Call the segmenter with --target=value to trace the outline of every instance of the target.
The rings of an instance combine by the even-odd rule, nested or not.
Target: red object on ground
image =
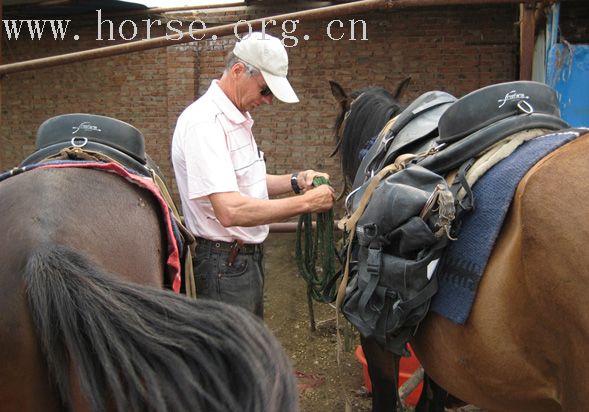
[[[411,357],[402,357],[400,361],[399,386],[403,384],[413,373],[420,365],[412,350],[413,349],[409,346]],[[356,358],[362,363],[365,385],[369,393],[372,393],[372,386],[365,357],[361,346],[358,346],[355,351]],[[414,391],[409,394],[409,396],[405,399],[405,403],[409,405],[415,406],[417,403],[422,390],[423,383],[420,383]]]

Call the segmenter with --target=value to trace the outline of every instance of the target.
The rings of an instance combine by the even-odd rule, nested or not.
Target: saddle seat
[[[150,176],[149,166],[145,152],[145,142],[143,134],[135,127],[125,122],[109,117],[91,114],[76,113],[60,115],[51,118],[42,123],[37,132],[35,145],[36,150],[21,162],[20,167],[28,166],[58,155],[63,149],[81,149],[86,152],[97,153],[118,162],[125,167],[145,176]]]

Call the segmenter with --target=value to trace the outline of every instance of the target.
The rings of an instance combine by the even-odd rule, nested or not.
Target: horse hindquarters
[[[3,411],[63,411],[65,405],[76,411],[112,409],[128,411],[165,411],[188,410],[224,411],[296,411],[297,397],[294,376],[287,357],[274,337],[253,315],[221,303],[190,299],[160,290],[163,269],[162,252],[164,248],[156,204],[149,194],[113,174],[84,169],[35,169],[10,178],[0,184],[0,224],[6,235],[0,238],[0,403]]]
[[[242,309],[207,300],[192,300],[170,292],[121,282],[95,268],[94,264],[70,248],[52,245],[36,252],[29,260],[25,274],[29,304],[37,333],[52,376],[68,409],[101,411],[113,408],[119,411],[165,411],[186,410],[219,412],[224,411],[296,411],[297,403],[294,375],[287,357],[276,340],[258,319]]]
[[[589,258],[586,243],[589,238],[589,220],[587,216],[589,201],[589,163],[587,159],[589,152],[589,134],[585,134],[544,159],[527,175],[526,194],[522,201],[522,210],[525,215],[523,237],[523,255],[525,282],[529,292],[530,302],[529,312],[534,314],[536,322],[531,328],[530,334],[542,349],[541,353],[532,352],[534,363],[539,364],[546,359],[542,372],[551,385],[555,397],[561,403],[563,411],[585,411],[589,402],[589,351],[589,314],[585,303],[589,294]]]
[[[17,266],[10,264],[5,264],[0,269],[0,408],[5,412],[14,412],[59,411],[63,410],[59,398],[54,391],[49,380],[49,373],[45,364],[42,352],[38,345],[24,296],[22,284],[18,276]],[[3,254],[9,251],[3,249]]]
[[[589,255],[584,249],[589,233],[589,222],[586,218],[586,206],[589,201],[589,164],[586,159],[589,148],[589,135],[585,135],[549,155],[532,168],[520,183],[510,210],[483,276],[471,314],[463,327],[431,313],[421,326],[412,344],[427,373],[453,395],[487,410],[510,411],[581,411],[589,400],[589,373],[585,367],[589,362],[589,355],[585,349],[588,345],[589,315],[582,305],[589,293]]]

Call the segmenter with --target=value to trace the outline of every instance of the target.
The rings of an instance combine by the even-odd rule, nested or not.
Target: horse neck
[[[394,99],[389,99],[375,98],[373,103],[368,102],[358,109],[352,106],[351,111],[347,118],[343,132],[341,152],[342,168],[345,177],[349,182],[353,181],[359,167],[363,158],[375,142],[382,130],[390,120],[402,110],[402,106]]]

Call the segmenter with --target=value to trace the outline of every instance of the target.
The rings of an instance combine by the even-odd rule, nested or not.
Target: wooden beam
[[[536,8],[536,0],[526,0],[524,3],[520,4],[520,67],[519,80],[532,80],[533,59],[534,55],[536,18],[535,14]]]

